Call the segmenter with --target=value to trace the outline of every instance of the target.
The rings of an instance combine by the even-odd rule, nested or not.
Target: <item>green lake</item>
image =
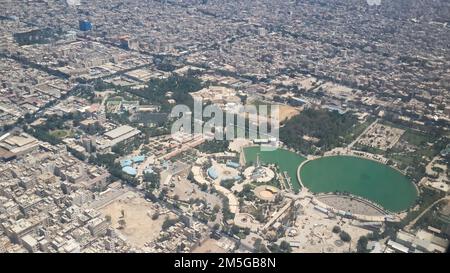
[[[381,163],[370,160],[357,157],[347,156],[332,156],[317,159],[310,161],[303,165],[300,171],[300,177],[304,186],[314,193],[331,192],[347,192],[362,197],[378,204],[384,208],[392,212],[399,212],[407,209],[414,204],[417,197],[417,192],[415,187],[409,179],[398,171]]]
[[[259,146],[250,147],[244,148],[245,159],[248,164],[252,164],[256,159],[258,152],[260,155],[260,159],[261,163],[266,164],[273,164],[277,165],[282,172],[286,171],[291,178],[292,186],[296,192],[300,189],[300,184],[297,178],[297,170],[299,166],[302,162],[307,159],[293,152],[283,149],[278,149],[274,151],[261,151]]]
[[[347,192],[364,198],[378,204],[384,208],[392,212],[399,212],[407,209],[412,206],[417,198],[417,192],[415,187],[409,179],[397,170],[378,162],[353,156],[332,156],[317,159],[307,162],[301,169],[300,174],[303,184],[311,191],[315,193],[336,192]],[[244,148],[245,159],[248,164],[252,164],[256,159],[256,155],[260,153],[260,159],[263,164],[276,164],[282,172],[286,171],[291,178],[293,188],[297,192],[300,188],[300,183],[297,179],[297,170],[300,164],[307,159],[293,152],[282,149],[278,149],[274,151],[261,151],[258,146]]]

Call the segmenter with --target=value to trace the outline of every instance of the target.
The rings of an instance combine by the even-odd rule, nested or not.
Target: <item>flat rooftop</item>
[[[23,135],[19,136],[11,136],[3,141],[10,145],[20,147],[24,146],[33,142],[37,140],[32,137],[26,137]]]
[[[105,133],[104,135],[110,139],[115,139],[126,134],[131,132],[136,129],[132,127],[127,125],[123,125],[123,126],[118,127],[110,131]]]

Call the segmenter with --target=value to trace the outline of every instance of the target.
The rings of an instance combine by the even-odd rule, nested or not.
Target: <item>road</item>
[[[450,201],[450,196],[447,196],[440,199],[439,199],[434,202],[427,208],[421,213],[405,227],[406,228],[404,229],[409,231],[421,217],[437,204],[442,201],[446,200]]]
[[[99,209],[107,205],[115,200],[124,194],[128,192],[128,189],[126,188],[122,189],[120,189],[116,191],[115,190],[112,194],[102,198],[93,201],[89,204],[89,208],[94,209]]]
[[[349,149],[353,149],[352,148],[360,139],[360,138],[366,134],[379,120],[378,117],[374,122],[369,125],[357,138],[347,146]]]

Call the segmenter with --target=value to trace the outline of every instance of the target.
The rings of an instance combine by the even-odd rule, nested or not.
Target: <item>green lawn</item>
[[[73,131],[69,130],[63,130],[57,129],[59,130],[53,130],[48,133],[54,137],[61,139],[69,137],[73,137],[75,133]]]

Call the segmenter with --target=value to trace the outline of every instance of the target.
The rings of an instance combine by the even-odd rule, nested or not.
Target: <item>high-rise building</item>
[[[108,221],[104,218],[93,218],[95,219],[91,219],[88,223],[88,228],[90,231],[92,236],[102,236],[106,234],[107,230],[107,229],[109,225]]]
[[[23,237],[22,238],[22,243],[23,245],[29,252],[34,253],[38,252],[39,250],[39,246],[37,240],[29,234]]]
[[[124,49],[131,50],[135,50],[139,48],[139,45],[137,40],[136,39],[132,39],[126,36],[119,38],[120,42],[120,46]]]
[[[91,153],[95,151],[96,145],[96,140],[95,136],[89,136],[87,137],[83,137],[82,140],[83,147],[85,148],[86,152]]]

